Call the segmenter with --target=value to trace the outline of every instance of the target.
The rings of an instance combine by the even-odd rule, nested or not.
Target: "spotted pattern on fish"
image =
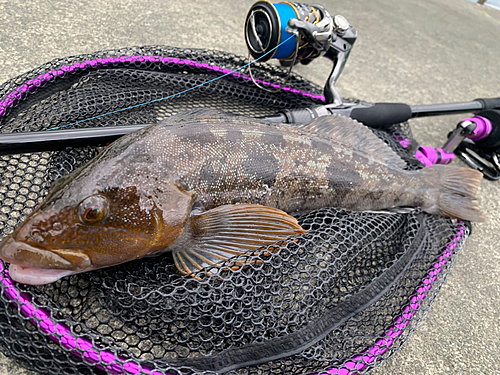
[[[153,183],[168,178],[179,178],[191,189],[195,191],[205,210],[227,203],[255,203],[278,208],[288,212],[307,209],[314,209],[325,206],[341,206],[354,209],[373,208],[373,202],[377,201],[377,208],[387,208],[389,199],[382,199],[385,190],[390,188],[393,193],[388,195],[399,197],[398,203],[410,204],[413,197],[403,194],[408,184],[419,184],[419,180],[405,171],[392,169],[376,160],[353,150],[346,149],[342,144],[316,136],[311,137],[306,131],[288,126],[266,124],[255,121],[246,121],[237,117],[227,117],[224,122],[208,118],[202,121],[185,121],[181,123],[161,123],[149,129],[149,136],[137,141],[129,151],[141,181],[155,176]],[[145,159],[142,164],[136,154],[154,155],[158,160]],[[164,165],[164,170],[158,170],[157,165]],[[114,177],[123,181],[119,174]],[[129,173],[128,169],[120,174]],[[131,185],[138,183],[132,180]]]

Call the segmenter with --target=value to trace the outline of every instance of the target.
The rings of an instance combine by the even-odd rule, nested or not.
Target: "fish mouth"
[[[12,279],[22,283],[34,285],[39,285],[53,282],[65,276],[86,271],[91,267],[91,260],[87,255],[79,251],[63,249],[55,249],[47,250],[37,248],[23,242],[16,241],[13,237],[9,236],[0,243],[0,258],[4,261],[10,263],[9,274]]]
[[[52,283],[66,276],[82,272],[84,271],[78,271],[55,269],[47,269],[32,267],[27,267],[19,265],[14,264],[10,264],[9,269],[9,275],[11,279],[20,283],[32,285],[42,285]]]

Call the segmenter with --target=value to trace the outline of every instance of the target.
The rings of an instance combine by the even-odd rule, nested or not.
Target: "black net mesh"
[[[218,277],[194,278],[177,273],[170,255],[140,260],[115,267],[68,277],[49,285],[35,287],[17,284],[9,279],[5,264],[0,262],[0,350],[23,366],[42,373],[77,374],[208,374],[225,372],[232,374],[294,374],[367,372],[397,351],[419,325],[433,302],[469,232],[463,223],[428,215],[417,209],[406,213],[363,213],[334,209],[323,209],[300,214],[297,218],[307,233],[263,251],[248,254],[248,265],[237,270],[220,272]],[[55,60],[0,86],[0,132],[41,131],[163,97],[188,89],[244,65],[246,59],[230,54],[206,50],[190,50],[156,46],[109,51]],[[293,74],[288,88],[271,95],[254,86],[243,71],[169,100],[161,101],[74,125],[82,127],[153,123],[179,112],[198,107],[208,107],[248,116],[269,115],[286,108],[300,108],[323,103],[319,87]],[[43,198],[54,180],[70,172],[96,155],[96,148],[88,147],[0,157],[0,230],[2,238],[11,232]],[[402,123],[388,132],[376,131],[377,135],[401,155],[411,170],[421,166],[415,158],[409,126]],[[281,81],[286,73],[270,65],[258,65],[252,71],[264,85]],[[407,140],[408,147],[401,146],[401,140]]]

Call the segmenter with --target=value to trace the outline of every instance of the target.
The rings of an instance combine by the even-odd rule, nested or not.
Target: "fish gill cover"
[[[397,214],[365,213],[334,209],[322,209],[297,215],[297,219],[307,233],[257,253],[249,252],[247,266],[220,272],[217,277],[192,278],[178,273],[170,255],[140,260],[111,268],[71,276],[45,286],[28,286],[11,282],[4,262],[0,262],[0,350],[23,366],[41,373],[80,374],[210,374],[217,373],[242,374],[343,374],[370,370],[398,350],[419,325],[435,298],[468,234],[468,230],[462,223],[426,214],[418,210]],[[57,59],[0,86],[0,133],[40,131],[174,94],[244,65],[245,58],[221,52],[153,46],[132,48]],[[206,107],[252,117],[272,114],[281,109],[305,107],[322,103],[321,88],[295,75],[278,94],[270,94],[255,87],[244,72],[240,72],[170,100],[136,108],[76,125],[82,127],[153,123],[188,109]],[[46,195],[52,182],[77,168],[98,154],[94,147],[0,157],[0,238],[9,234]],[[398,140],[412,140],[409,125],[401,124],[386,132],[374,132],[405,160],[408,169],[420,168],[411,146],[404,148]],[[274,66],[262,64],[253,69],[264,85],[280,80],[287,74]]]

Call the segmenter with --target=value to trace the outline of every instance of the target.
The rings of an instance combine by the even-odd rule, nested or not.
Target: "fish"
[[[208,109],[196,109],[177,115],[124,136],[103,149],[101,153],[81,168],[55,181],[43,202],[9,235],[0,242],[0,258],[9,263],[10,278],[25,284],[47,284],[69,275],[112,266],[169,251],[180,274],[193,275],[196,271],[220,266],[227,260],[306,232],[293,217],[294,213],[330,207],[359,211],[373,211],[402,207],[421,207],[425,212],[446,217],[479,222],[485,221],[476,197],[482,174],[472,169],[437,165],[418,170],[406,170],[404,161],[369,129],[355,120],[339,115],[323,116],[306,125],[274,124]]]

